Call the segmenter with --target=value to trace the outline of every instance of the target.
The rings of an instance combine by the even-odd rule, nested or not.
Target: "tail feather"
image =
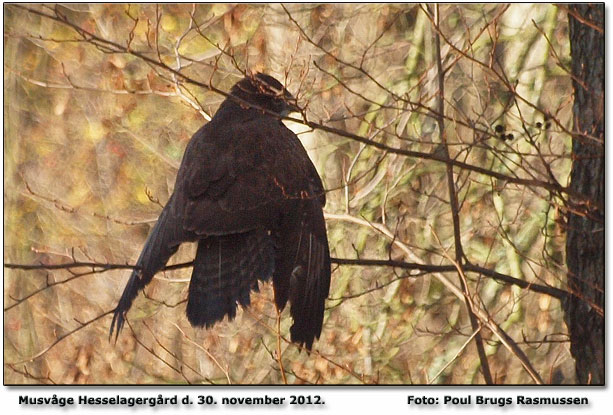
[[[231,320],[235,317],[238,304],[245,307],[250,304],[250,290],[258,290],[258,280],[265,281],[271,277],[274,267],[274,246],[271,238],[265,230],[255,230],[246,233],[222,236],[211,236],[199,242],[189,289],[188,302],[186,311],[188,319],[192,325],[209,327],[226,316]]]

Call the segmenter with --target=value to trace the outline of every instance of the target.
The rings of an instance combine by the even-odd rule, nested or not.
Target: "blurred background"
[[[457,214],[463,250],[470,263],[526,282],[565,289],[565,235],[558,193],[547,190],[541,183],[567,184],[571,165],[572,93],[567,13],[550,4],[526,4],[426,5],[406,4],[198,4],[4,5],[4,262],[18,264],[69,264],[76,261],[104,264],[134,264],[151,227],[171,193],[182,154],[192,134],[212,116],[224,97],[202,86],[209,84],[225,92],[247,72],[262,71],[277,77],[298,99],[305,112],[285,124],[298,134],[324,181],[328,201],[325,209],[332,257],[343,259],[374,259],[449,266],[455,253],[453,213]],[[457,272],[424,272],[388,266],[334,265],[322,336],[309,355],[287,342],[291,318],[285,309],[278,330],[271,285],[267,284],[251,296],[253,306],[207,330],[191,328],[184,314],[190,268],[159,273],[136,301],[128,315],[129,323],[115,344],[108,339],[111,315],[129,275],[128,269],[4,269],[4,383],[106,384],[111,383],[176,384],[186,383],[301,384],[477,384],[485,381],[466,304],[444,281],[461,286]],[[469,294],[516,343],[545,383],[571,384],[576,382],[561,305],[557,298],[473,272],[466,275]],[[534,383],[519,359],[486,327],[480,331],[491,375],[498,384]],[[484,171],[455,167],[453,180],[458,206],[452,210],[446,165],[438,160],[446,156]],[[184,243],[170,264],[192,261],[195,245]],[[305,125],[304,120],[348,133],[343,136]],[[444,79],[444,114],[438,110],[441,75]],[[354,135],[382,144],[382,149],[354,140]],[[532,180],[534,185],[508,180],[504,177]],[[393,149],[416,152],[411,157]]]

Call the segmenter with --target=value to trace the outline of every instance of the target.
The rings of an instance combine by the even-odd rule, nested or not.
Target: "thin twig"
[[[467,339],[454,355],[445,365],[443,368],[442,367],[433,378],[429,380],[428,384],[433,384],[436,379],[454,362],[471,341],[477,334],[481,329],[481,327],[478,328],[478,329],[473,332],[471,336]]]

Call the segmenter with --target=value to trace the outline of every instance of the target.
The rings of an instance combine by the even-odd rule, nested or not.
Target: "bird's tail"
[[[198,242],[198,247],[189,289],[188,302],[186,311],[188,319],[193,326],[204,326],[208,327],[221,320],[227,315],[232,320],[236,313],[237,303],[245,307],[250,304],[250,290],[258,290],[258,279],[263,281],[269,279],[274,269],[274,246],[271,236],[264,230],[255,230],[240,234],[220,236],[211,236]]]
[[[110,329],[109,337],[111,337],[116,327],[116,339],[125,322],[125,317],[139,291],[146,286],[160,269],[165,266],[170,257],[177,251],[182,237],[179,233],[182,231],[180,224],[171,216],[172,204],[170,200],[160,215],[156,224],[149,235],[137,262],[136,267],[131,275],[115,310]]]

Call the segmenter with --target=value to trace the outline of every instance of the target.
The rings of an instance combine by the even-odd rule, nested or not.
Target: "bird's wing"
[[[124,324],[126,314],[130,308],[139,291],[149,283],[155,274],[166,264],[168,260],[177,250],[181,243],[192,238],[183,228],[181,219],[174,215],[175,198],[173,194],[164,208],[146,241],[136,264],[137,268],[132,273],[115,310],[110,330],[111,337],[116,326],[116,335],[118,336]]]
[[[314,340],[319,337],[322,327],[325,300],[329,292],[331,271],[329,250],[322,207],[318,198],[298,200],[283,218],[280,227],[275,235],[277,249],[273,279],[276,305],[282,310],[288,300],[291,304],[290,313],[294,321],[290,331],[292,340],[310,350]]]

